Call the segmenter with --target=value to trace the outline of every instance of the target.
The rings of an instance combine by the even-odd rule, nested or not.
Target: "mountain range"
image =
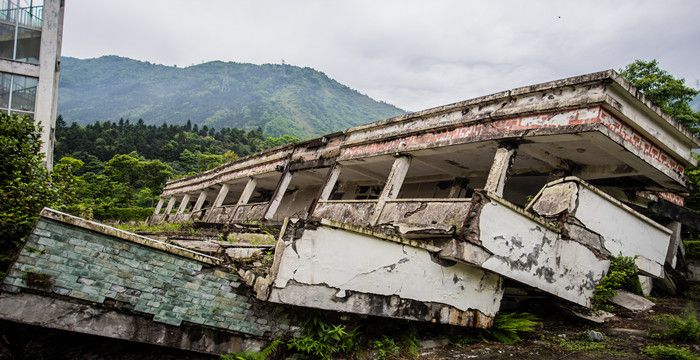
[[[311,68],[280,64],[256,64],[214,61],[186,67],[167,66],[115,56],[104,56],[91,59],[63,57],[61,64],[61,78],[59,84],[58,113],[68,122],[87,124],[100,120],[137,119],[142,118],[146,124],[183,124],[189,121],[200,126],[250,128],[260,127],[269,135],[292,134],[303,138],[328,133],[401,114],[403,110],[385,102],[377,101],[330,78],[323,73]]]

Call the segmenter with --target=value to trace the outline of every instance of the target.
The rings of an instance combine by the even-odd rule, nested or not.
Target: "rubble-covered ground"
[[[537,311],[541,314],[549,313],[542,318],[542,323],[536,332],[522,336],[522,341],[511,345],[503,344],[491,341],[466,338],[462,340],[452,338],[451,344],[421,351],[421,359],[506,359],[511,358],[520,360],[533,359],[615,359],[622,358],[637,359],[651,358],[641,354],[641,349],[647,346],[661,344],[685,347],[700,357],[700,344],[677,342],[660,338],[659,334],[666,328],[662,319],[664,314],[681,315],[688,305],[693,307],[697,310],[700,306],[700,302],[685,298],[668,298],[654,298],[656,305],[650,311],[639,313],[626,313],[618,312],[615,317],[600,325],[575,320],[544,306]],[[590,341],[598,334],[591,334],[591,330],[604,335],[600,341]]]
[[[606,359],[626,358],[631,359],[649,358],[640,352],[646,346],[660,344],[671,344],[687,348],[698,356],[700,352],[700,344],[672,342],[654,335],[664,330],[664,324],[660,320],[664,314],[678,315],[684,311],[689,303],[696,309],[700,308],[700,302],[684,298],[655,298],[656,305],[651,311],[640,313],[621,313],[604,324],[597,325],[572,318],[545,302],[530,306],[529,310],[542,316],[542,322],[536,332],[522,335],[522,341],[511,345],[502,344],[489,339],[487,335],[441,326],[418,328],[420,359],[438,360],[449,359]],[[0,360],[11,359],[161,359],[216,359],[216,357],[159,347],[4,322],[0,322],[1,333],[0,342]],[[604,335],[601,341],[591,341],[591,330]],[[366,351],[357,359],[369,359],[373,357],[370,351]]]

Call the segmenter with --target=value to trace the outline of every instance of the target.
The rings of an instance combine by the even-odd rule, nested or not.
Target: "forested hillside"
[[[353,126],[401,114],[402,110],[386,103],[376,101],[330,78],[323,73],[307,67],[267,64],[261,65],[216,61],[182,68],[155,64],[114,56],[104,56],[93,59],[62,58],[58,111],[67,121],[88,124],[98,121],[116,121],[120,118],[143,119],[146,124],[171,124],[184,125],[189,119],[193,124],[218,128],[238,128],[253,129],[259,127],[267,134],[275,135],[290,134],[302,137],[325,134]]]

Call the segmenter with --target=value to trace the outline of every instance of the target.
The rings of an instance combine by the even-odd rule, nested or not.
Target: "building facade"
[[[42,152],[45,156],[47,168],[52,169],[53,149],[59,75],[64,6],[64,0],[0,0],[0,109],[6,113],[31,116],[42,128]]]

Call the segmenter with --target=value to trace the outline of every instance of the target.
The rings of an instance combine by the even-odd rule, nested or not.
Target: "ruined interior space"
[[[683,203],[690,190],[684,169],[697,164],[691,153],[700,143],[688,130],[656,108],[615,72],[611,70],[515,89],[384,120],[292,145],[281,146],[166,185],[154,214],[147,220],[150,225],[182,224],[174,230],[135,234],[47,209],[6,277],[0,297],[0,318],[14,322],[214,354],[253,349],[278,336],[299,331],[293,314],[312,309],[351,316],[398,319],[450,327],[488,329],[503,306],[517,306],[518,297],[536,296],[585,317],[589,315],[596,286],[608,271],[612,257],[633,257],[645,295],[656,289],[673,293],[681,277],[693,278],[693,262],[684,257],[682,235],[699,230],[700,221]],[[85,315],[63,316],[78,309]]]

